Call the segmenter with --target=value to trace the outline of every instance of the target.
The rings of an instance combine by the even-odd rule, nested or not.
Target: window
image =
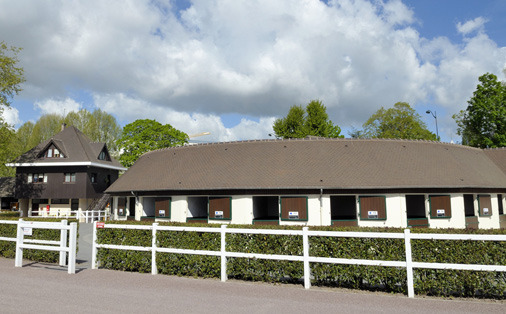
[[[45,174],[41,173],[34,173],[32,174],[28,174],[28,183],[43,183],[47,182],[47,177],[46,179]]]
[[[64,176],[65,174],[64,182],[68,183],[75,182],[76,182],[76,174],[74,173],[65,173]]]
[[[97,173],[91,173],[90,178],[91,182],[93,183],[97,183]]]
[[[105,160],[110,161],[110,158],[106,150],[105,149],[101,151],[98,157],[99,160]]]
[[[50,146],[46,152],[45,151],[44,157],[49,158],[64,158],[64,155],[53,145],[51,146]]]
[[[68,204],[70,203],[69,199],[51,199],[51,204]]]

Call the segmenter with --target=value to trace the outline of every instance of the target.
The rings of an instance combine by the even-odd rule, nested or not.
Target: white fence
[[[16,243],[15,267],[22,267],[23,253],[23,249],[33,249],[55,251],[59,251],[59,266],[65,266],[67,254],[69,258],[68,269],[68,274],[75,274],[75,273],[77,238],[77,223],[71,223],[68,225],[68,220],[63,220],[60,222],[51,222],[23,221],[21,218],[19,221],[9,220],[0,221],[0,224],[17,224],[17,234],[16,238],[4,237],[0,237],[0,241],[11,241]],[[60,230],[60,241],[50,240],[26,239],[25,236],[31,236],[33,229],[51,229]],[[69,239],[67,247],[67,238]]]
[[[82,222],[90,223],[95,221],[99,221],[103,220],[106,221],[110,219],[110,213],[106,210],[95,211],[95,210],[86,211],[78,210],[76,211],[56,209],[51,209],[48,210],[31,211],[28,217],[31,218],[73,218],[77,219]]]
[[[411,239],[444,240],[502,241],[506,241],[506,235],[470,235],[448,234],[412,234],[409,229],[405,229],[403,233],[344,232],[330,231],[309,231],[307,226],[299,230],[240,229],[227,228],[226,224],[218,228],[159,226],[157,222],[150,226],[138,225],[100,224],[101,228],[124,229],[152,230],[152,246],[148,247],[115,245],[107,244],[97,244],[97,224],[95,221],[93,231],[92,270],[97,267],[97,248],[142,251],[152,251],[152,261],[151,270],[152,274],[157,274],[156,252],[183,254],[217,256],[221,257],[221,281],[227,281],[227,257],[249,258],[294,261],[302,261],[304,270],[304,288],[309,289],[311,285],[310,278],[311,272],[309,263],[321,263],[378,266],[406,268],[407,276],[408,297],[414,298],[413,275],[413,268],[445,269],[460,270],[491,271],[506,272],[506,266],[500,265],[486,265],[438,263],[412,262]],[[368,260],[309,256],[309,237],[332,237],[404,239],[406,261],[398,261]],[[288,235],[303,236],[303,256],[232,252],[226,251],[226,233],[247,234]],[[156,231],[200,232],[221,233],[221,251],[196,250],[169,248],[160,248],[156,246]]]

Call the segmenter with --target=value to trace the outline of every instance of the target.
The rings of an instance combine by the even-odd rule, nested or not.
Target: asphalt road
[[[105,270],[94,270],[82,268],[75,275],[70,275],[64,267],[24,261],[22,268],[15,268],[13,259],[0,258],[0,313],[171,313],[175,312],[200,313],[432,313],[506,313],[506,301],[460,300],[447,300],[431,298],[420,298],[410,299],[403,295],[392,295],[380,293],[356,292],[339,289],[312,288],[306,291],[302,286],[228,281],[224,283],[214,279],[198,279]]]

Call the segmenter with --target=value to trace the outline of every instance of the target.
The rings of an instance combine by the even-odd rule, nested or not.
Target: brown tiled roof
[[[294,140],[272,140],[220,143],[178,147],[150,152],[145,154],[107,190],[108,193],[136,191],[234,189],[278,189],[317,188],[350,189],[403,188],[506,188],[506,174],[489,157],[483,150],[464,146],[435,142],[419,141],[369,139],[333,139],[311,138]]]
[[[110,161],[98,159],[99,154],[106,145],[105,143],[94,143],[80,131],[76,128],[72,126],[67,126],[66,128],[51,138],[43,142],[19,157],[12,163],[15,165],[33,163],[50,165],[55,163],[68,162],[92,162],[95,164],[106,166],[121,167],[123,166],[117,161],[113,159]],[[63,153],[66,158],[43,158],[41,156],[52,143]]]
[[[487,156],[505,173],[506,173],[506,147],[502,148],[485,149],[484,151]]]

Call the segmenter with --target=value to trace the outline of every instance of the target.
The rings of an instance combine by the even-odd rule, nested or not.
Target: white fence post
[[[410,298],[414,298],[413,267],[412,258],[410,230],[405,228],[404,232],[405,238],[405,252],[407,277],[407,281],[408,297]]]
[[[152,262],[151,273],[154,275],[158,274],[157,273],[156,254],[157,245],[156,244],[157,240],[156,238],[157,228],[159,224],[157,223],[153,223],[152,226],[152,246],[151,250],[152,256]]]
[[[17,227],[16,249],[15,260],[15,267],[22,267],[23,251],[21,247],[24,239],[24,234],[22,229],[20,225],[23,221],[23,219],[19,219]]]
[[[65,248],[67,244],[67,230],[62,228],[60,231],[60,248]],[[66,264],[66,257],[67,255],[65,251],[60,251],[59,254],[59,265],[61,266],[65,266]],[[67,223],[68,221],[64,219],[65,220],[61,220],[62,227],[63,226],[67,226]]]
[[[308,228],[309,227],[303,227],[303,258],[304,278],[304,287],[305,289],[309,289],[311,287],[310,276],[309,252]]]
[[[91,267],[92,269],[96,269],[97,251],[97,222],[93,222],[93,229],[92,252],[92,258]]]
[[[221,247],[220,251],[221,265],[221,281],[223,282],[227,281],[227,268],[226,247],[226,237],[227,225],[221,225],[220,233],[221,239]]]
[[[69,249],[69,258],[68,273],[71,274],[75,274],[76,265],[76,261],[77,231],[77,223],[74,222],[70,224],[70,228]]]

